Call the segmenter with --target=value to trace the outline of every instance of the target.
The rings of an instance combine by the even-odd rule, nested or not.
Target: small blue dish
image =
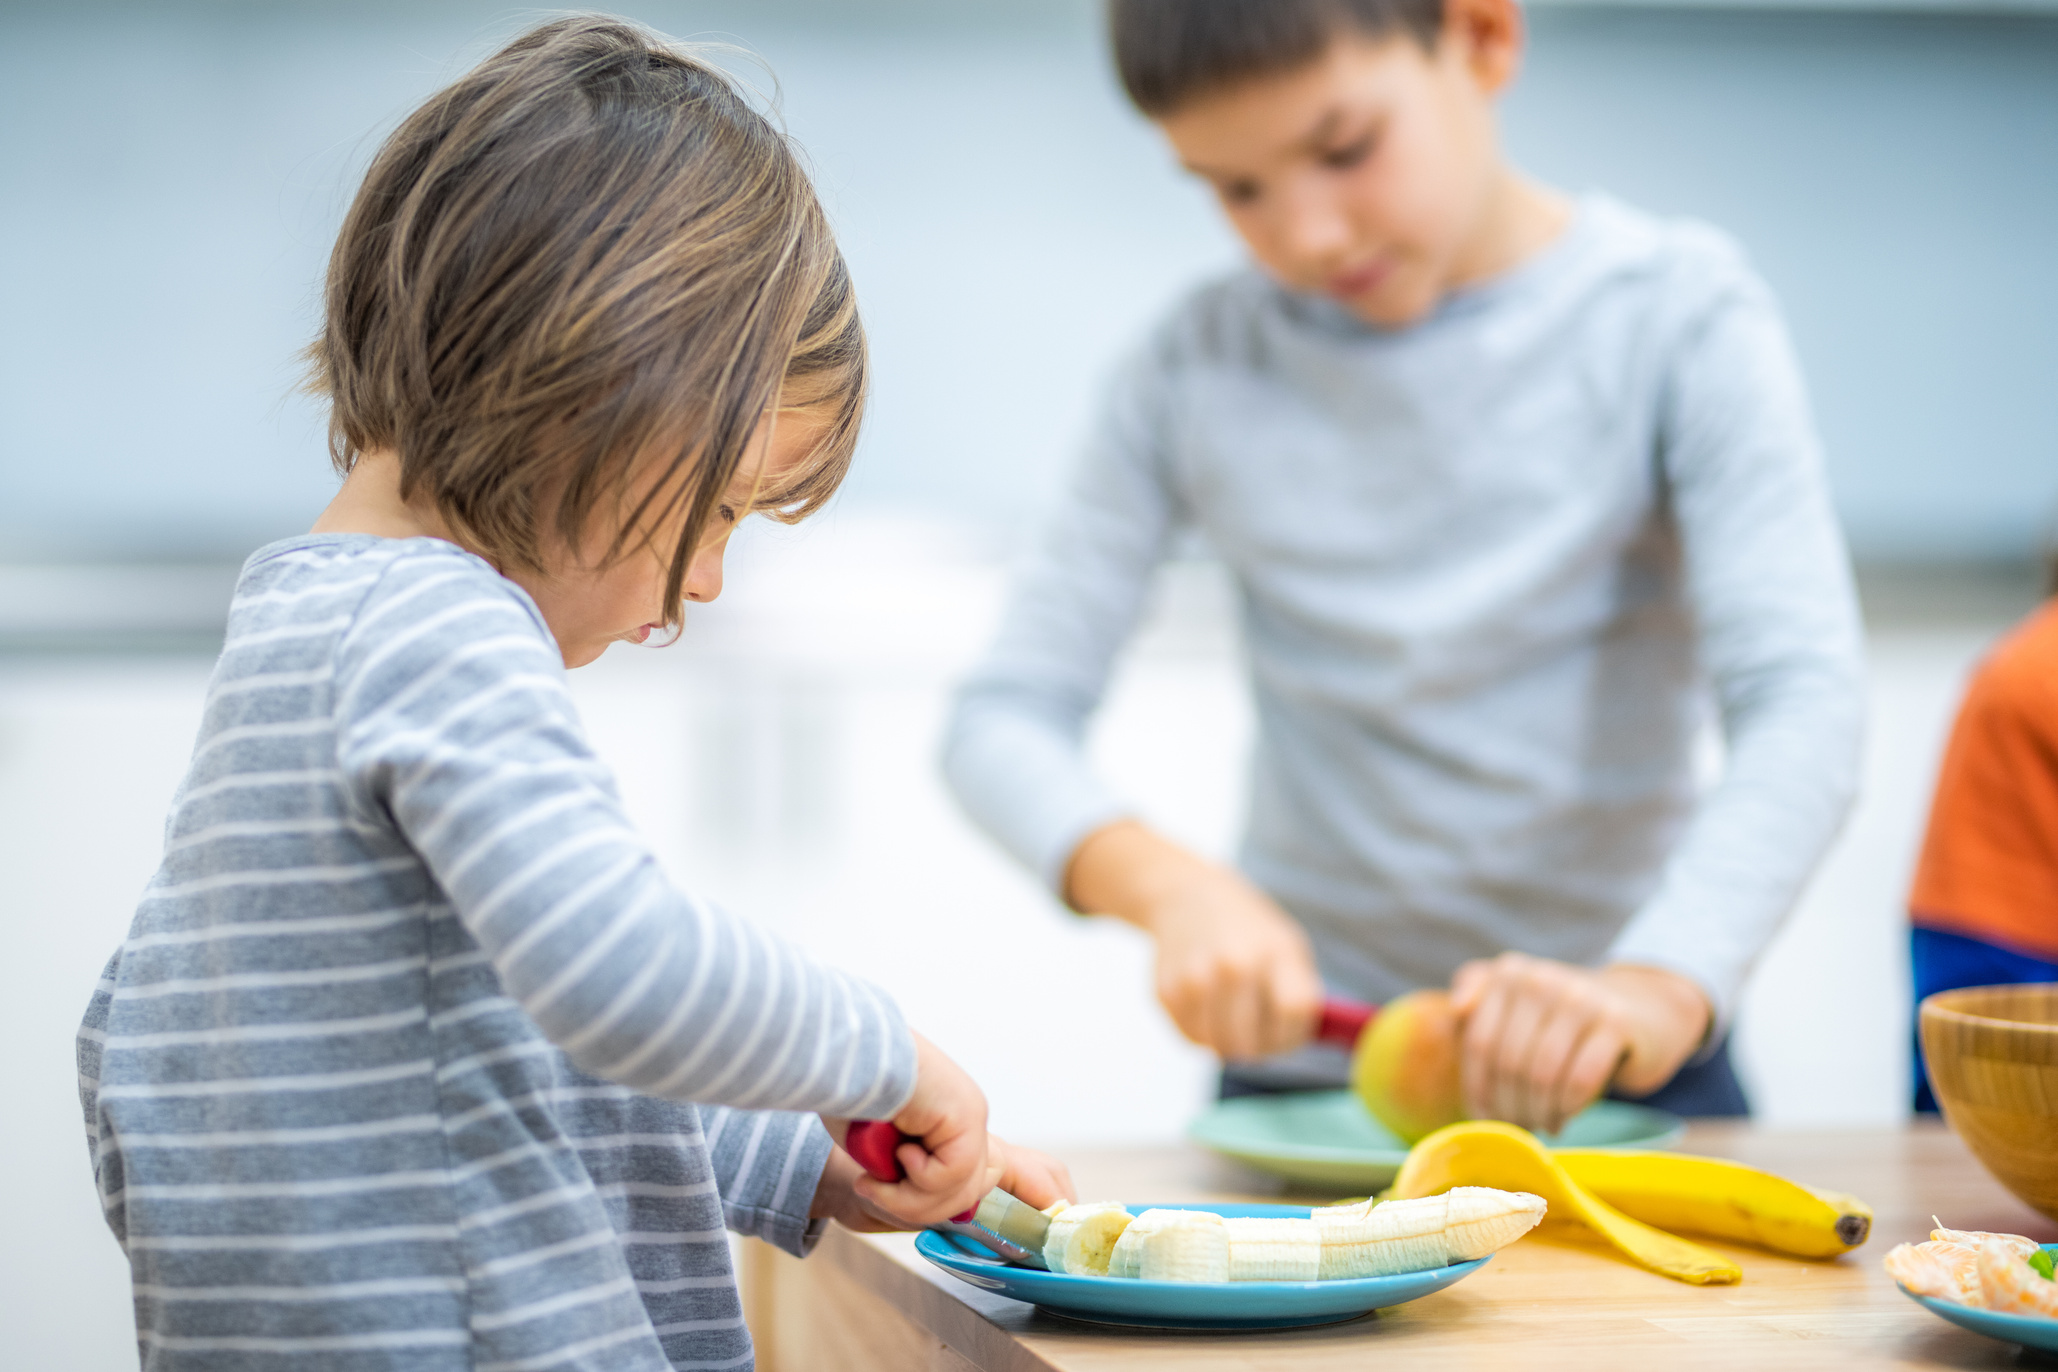
[[[926,1259],[968,1284],[1077,1320],[1130,1327],[1181,1330],[1263,1330],[1341,1322],[1425,1296],[1455,1283],[1490,1261],[1484,1258],[1425,1271],[1370,1278],[1306,1282],[1185,1283],[1056,1274],[1004,1263],[977,1245],[949,1234],[926,1231],[917,1236],[916,1249]],[[1227,1217],[1307,1218],[1308,1206],[1183,1203],[1168,1207],[1212,1211]],[[1137,1215],[1151,1206],[1130,1204],[1129,1211]]]
[[[1914,1293],[1901,1286],[1903,1294],[1949,1322],[1993,1338],[2045,1351],[2058,1352],[2058,1319],[2002,1313],[1967,1306]],[[2041,1245],[2047,1251],[2058,1250],[2058,1245]]]

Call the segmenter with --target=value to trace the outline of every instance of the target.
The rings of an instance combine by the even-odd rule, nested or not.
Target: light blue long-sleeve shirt
[[[1505,275],[1454,295],[1419,325],[1382,331],[1246,270],[1195,291],[1118,373],[1086,458],[1013,591],[996,643],[960,691],[944,749],[945,772],[965,808],[997,840],[1054,885],[1081,838],[1132,809],[1083,760],[1082,738],[1158,566],[1183,530],[1196,528],[1234,576],[1258,725],[1241,867],[1306,927],[1329,985],[1372,1000],[1447,981],[1461,962],[1512,948],[1583,964],[1621,960],[1670,968],[1697,982],[1722,1018],[1833,837],[1855,791],[1863,718],[1860,620],[1798,367],[1773,297],[1724,236],[1591,197],[1556,243]],[[1720,783],[1697,795],[1692,753],[1712,700],[1727,753]]]
[[[439,540],[322,534],[283,541],[255,553],[240,579],[191,764],[167,823],[165,855],[91,1004],[78,1038],[81,1099],[103,1208],[133,1267],[141,1365],[150,1372],[256,1367],[457,1372],[747,1370],[753,1355],[726,1244],[733,1229],[802,1253],[820,1232],[808,1212],[832,1143],[813,1111],[889,1118],[914,1090],[914,1043],[887,995],[671,885],[623,812],[610,773],[588,746],[552,635],[528,595],[482,560]]]

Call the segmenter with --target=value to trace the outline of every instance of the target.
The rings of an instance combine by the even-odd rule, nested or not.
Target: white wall
[[[1177,1039],[1150,1002],[1147,947],[1127,929],[1065,915],[956,815],[932,762],[948,683],[989,631],[1002,573],[930,529],[830,515],[797,531],[766,529],[738,550],[727,593],[671,650],[618,649],[573,679],[590,732],[618,770],[629,806],[675,875],[890,988],[917,1025],[965,1062],[987,1088],[1000,1133],[1044,1145],[1174,1140],[1211,1090],[1212,1062]],[[208,665],[202,658],[0,658],[0,927],[10,942],[0,965],[1,1174],[0,1295],[8,1367],[101,1372],[134,1365],[123,1262],[96,1211],[76,1104],[71,1036],[99,968],[122,934],[157,852],[164,808],[190,748]],[[1886,1123],[1904,1111],[1906,1001],[1901,902],[1936,754],[1965,666],[1989,634],[1973,629],[1884,631],[1873,638],[1875,718],[1869,791],[1841,847],[1754,982],[1741,1017],[1743,1063],[1767,1125]],[[1156,820],[1204,848],[1225,851],[1237,826],[1239,765],[1249,732],[1218,581],[1206,567],[1177,568],[1099,726],[1098,758]]]
[[[356,176],[386,127],[526,14],[501,0],[73,0],[0,2],[0,186],[0,295],[17,324],[0,335],[0,559],[243,555],[256,544],[305,526],[328,488],[316,410],[291,392],[295,351],[313,333],[319,274]],[[2026,552],[2058,502],[2058,254],[2058,18],[1640,10],[1549,5],[1534,14],[1534,45],[1504,121],[1515,153],[1543,177],[1723,224],[1743,240],[1784,300],[1814,387],[1840,507],[1862,552],[1875,557],[1996,557]],[[766,55],[845,243],[877,346],[876,408],[849,499],[879,511],[912,507],[1014,536],[1064,470],[1105,366],[1186,282],[1239,257],[1214,212],[1114,91],[1091,0],[621,0],[618,7],[679,35],[728,35]]]

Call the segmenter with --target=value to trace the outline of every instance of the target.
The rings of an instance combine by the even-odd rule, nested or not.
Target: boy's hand
[[[1042,1153],[1008,1144],[989,1133],[985,1188],[1000,1187],[1038,1209],[1045,1208],[1059,1200],[1077,1201],[1077,1194],[1065,1165]],[[856,1182],[867,1174],[850,1156],[839,1148],[832,1152],[820,1179],[810,1211],[810,1218],[828,1218],[856,1232],[897,1232],[915,1227],[868,1203],[856,1191]]]
[[[1122,820],[1094,832],[1076,848],[1067,871],[1066,896],[1076,909],[1114,915],[1152,934],[1156,943],[1156,991],[1176,1026],[1188,1038],[1230,1060],[1255,1059],[1298,1048],[1310,1039],[1324,993],[1306,936],[1292,918],[1235,871],[1204,860],[1133,821]]]
[[[858,1197],[905,1228],[923,1228],[973,1207],[992,1185],[987,1179],[988,1138],[985,1128],[988,1106],[980,1089],[962,1069],[920,1034],[913,1034],[918,1059],[915,1092],[890,1122],[920,1143],[902,1143],[896,1155],[906,1175],[900,1182],[886,1183],[859,1171],[850,1186]],[[841,1141],[848,1122],[825,1120],[834,1138]]]
[[[1461,966],[1452,984],[1453,1007],[1462,1018],[1461,1083],[1466,1111],[1474,1117],[1500,1119],[1542,1132],[1554,1132],[1613,1083],[1632,1095],[1647,1093],[1666,1083],[1703,1040],[1712,1010],[1700,988],[1683,976],[1654,967],[1615,963],[1597,971],[1514,952]]]

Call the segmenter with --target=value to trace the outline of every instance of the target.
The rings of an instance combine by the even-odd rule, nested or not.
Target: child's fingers
[[[1509,997],[1504,1019],[1492,1051],[1489,1068],[1493,1082],[1494,1118],[1517,1121],[1527,1118],[1529,1060],[1543,1016],[1543,1007],[1531,986],[1517,986]]]
[[[1563,1076],[1558,1103],[1560,1125],[1597,1099],[1606,1088],[1627,1049],[1627,1042],[1619,1028],[1604,1019],[1593,1024],[1571,1053]]]
[[[1036,1150],[1016,1148],[989,1134],[990,1154],[1000,1162],[993,1184],[1040,1210],[1060,1200],[1077,1201],[1077,1192],[1065,1164]]]
[[[1562,1105],[1567,1095],[1567,1075],[1575,1052],[1594,1027],[1594,1017],[1580,1004],[1562,1002],[1548,1012],[1535,1035],[1525,1075],[1525,1117],[1517,1121],[1554,1134],[1568,1114]]]
[[[983,1127],[945,1136],[931,1134],[919,1144],[902,1144],[897,1155],[906,1174],[905,1181],[888,1184],[872,1179],[866,1197],[904,1217],[926,1225],[974,1207],[988,1188],[985,1171],[986,1141]]]
[[[1214,1019],[1215,1046],[1218,1053],[1227,1060],[1248,1060],[1261,1056],[1261,1026],[1263,1018],[1263,984],[1246,969],[1238,969],[1238,974],[1224,979],[1215,996]]]
[[[1492,1118],[1495,1112],[1493,1061],[1501,1030],[1507,990],[1498,979],[1489,977],[1479,991],[1473,1008],[1464,1020],[1461,1043],[1461,1086],[1467,1114],[1476,1118]]]
[[[1283,957],[1274,964],[1266,989],[1266,1040],[1261,1050],[1266,1055],[1294,1050],[1304,1045],[1312,1037],[1320,1012],[1324,991],[1310,958]]]
[[[1492,978],[1493,963],[1488,960],[1476,960],[1462,965],[1453,977],[1450,989],[1451,1004],[1454,1012],[1461,1017],[1471,1014],[1477,1007],[1488,988]]]

